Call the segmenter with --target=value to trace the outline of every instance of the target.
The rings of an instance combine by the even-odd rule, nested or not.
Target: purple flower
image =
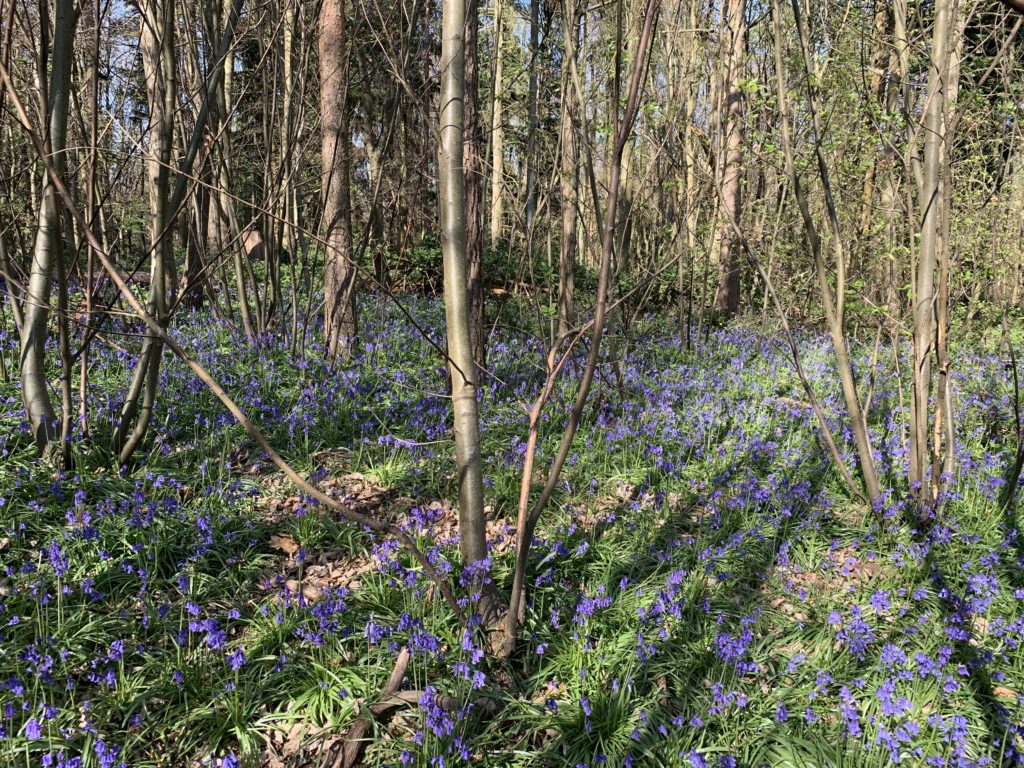
[[[69,561],[63,554],[58,543],[55,540],[50,543],[48,551],[48,559],[52,567],[57,578],[61,578],[67,572],[69,565]]]
[[[879,613],[886,611],[890,608],[890,601],[888,592],[883,590],[877,590],[872,595],[870,599],[871,606]]]
[[[237,672],[246,662],[246,658],[244,652],[244,648],[236,648],[229,658],[229,663],[232,670]]]

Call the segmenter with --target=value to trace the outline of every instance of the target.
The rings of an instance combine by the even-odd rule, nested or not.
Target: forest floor
[[[369,765],[614,766],[971,766],[1024,764],[1024,564],[1016,520],[995,514],[1003,467],[1016,448],[1013,380],[1002,357],[979,346],[953,350],[958,466],[943,513],[926,525],[914,525],[905,504],[906,351],[883,347],[872,372],[870,345],[858,349],[856,371],[871,393],[872,442],[888,493],[879,516],[851,496],[826,458],[782,340],[742,326],[716,331],[690,349],[662,321],[649,320],[633,331],[624,360],[605,363],[557,493],[536,534],[526,624],[518,654],[502,663],[483,653],[481,637],[461,628],[421,570],[395,542],[345,522],[294,491],[207,391],[179,362],[166,356],[153,438],[139,467],[115,472],[103,443],[133,361],[130,351],[108,343],[95,347],[89,406],[97,439],[77,444],[77,471],[62,473],[35,461],[15,381],[0,386],[0,767],[318,766],[381,695],[401,647],[412,653],[402,688],[423,693],[373,720],[363,760]],[[350,366],[323,364],[314,339],[300,361],[275,337],[253,345],[202,313],[181,315],[174,332],[295,466],[330,493],[406,529],[464,599],[453,507],[453,448],[442,363],[414,326],[387,301],[368,299],[362,309],[363,350]],[[540,344],[521,331],[503,327],[492,340],[482,404],[483,444],[494,584],[507,590],[514,556],[514,517],[526,437],[524,409],[542,383]],[[808,331],[800,335],[801,353],[850,468],[855,466],[827,340]],[[555,392],[541,435],[541,465],[553,454],[575,386],[572,370]],[[401,298],[433,340],[441,341],[442,310],[435,301]],[[0,351],[15,361],[14,339],[5,339]]]

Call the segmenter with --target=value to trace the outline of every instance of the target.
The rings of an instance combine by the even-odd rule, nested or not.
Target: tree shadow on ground
[[[992,660],[991,654],[982,650],[974,640],[974,618],[968,602],[954,591],[934,554],[934,547],[929,547],[923,561],[927,577],[933,585],[943,612],[944,623],[947,627],[947,639],[952,650],[951,660],[967,671],[964,681],[984,720],[994,766],[1020,765],[1019,761],[1015,759],[1015,736],[1020,737],[1021,727],[1013,727],[1010,712],[999,702],[988,666]]]
[[[758,510],[754,529],[749,527],[751,511],[735,509],[694,520],[692,505],[680,507],[670,513],[644,549],[627,558],[629,562],[609,571],[603,582],[614,585],[627,578],[626,587],[610,596],[617,598],[630,589],[655,590],[655,601],[668,596],[679,573],[686,572],[685,599],[677,603],[674,617],[660,625],[641,622],[621,627],[625,634],[638,627],[641,635],[651,640],[649,648],[629,636],[604,641],[619,642],[622,686],[629,686],[628,704],[623,702],[623,689],[616,686],[591,694],[588,704],[596,718],[619,718],[619,730],[606,721],[600,734],[588,724],[593,720],[571,708],[569,714],[553,716],[534,740],[541,764],[575,764],[588,761],[594,754],[605,754],[611,765],[628,754],[648,756],[663,748],[667,732],[699,713],[713,695],[712,684],[722,682],[724,691],[742,678],[764,677],[769,671],[752,662],[752,647],[770,638],[751,638],[745,651],[725,652],[721,646],[743,635],[755,615],[770,609],[767,585],[776,566],[780,548],[806,516],[813,513],[813,504],[830,471],[825,465],[810,478],[809,504],[784,517],[766,505]],[[708,647],[704,640],[710,630],[722,642]],[[607,735],[613,731],[621,734],[618,743]],[[712,722],[706,726],[711,734],[718,727]],[[662,575],[666,580],[663,588],[657,582]],[[610,747],[620,752],[613,756]]]

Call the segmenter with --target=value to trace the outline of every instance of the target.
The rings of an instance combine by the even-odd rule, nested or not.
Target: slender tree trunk
[[[932,445],[932,463],[931,492],[933,501],[941,500],[955,466],[955,433],[953,421],[951,390],[949,384],[951,365],[949,344],[950,330],[950,302],[949,287],[951,266],[950,235],[953,182],[953,162],[952,151],[955,130],[960,116],[958,101],[964,31],[968,15],[961,11],[950,26],[949,55],[943,80],[945,90],[942,129],[942,165],[939,190],[939,230],[937,242],[938,282],[935,313],[936,317],[935,347],[937,376]]]
[[[531,243],[537,207],[537,141],[539,98],[539,76],[540,58],[539,54],[540,18],[540,0],[530,0],[529,43],[530,56],[527,101],[527,145],[525,163],[525,174],[526,200],[525,207],[525,227],[527,243]]]
[[[503,20],[503,0],[494,0],[494,33],[495,57],[491,121],[491,164],[490,221],[489,233],[491,249],[496,248],[501,239],[503,212],[504,135],[503,124],[504,83],[503,76],[504,27]]]
[[[145,0],[140,4],[141,20],[140,44],[150,121],[146,167],[150,213],[149,249],[151,254],[149,314],[165,329],[168,319],[168,299],[172,254],[172,231],[168,226],[169,172],[173,140],[173,119],[177,104],[176,81],[176,62],[174,36],[176,24],[174,0]],[[163,345],[160,334],[147,333],[128,394],[122,408],[114,438],[119,464],[125,464],[145,437],[152,416],[157,393],[159,368]]]
[[[914,277],[912,399],[909,483],[920,515],[925,513],[930,497],[927,486],[929,426],[931,383],[932,350],[936,329],[936,296],[935,275],[938,264],[942,204],[943,124],[946,93],[944,79],[947,71],[950,5],[949,0],[936,0],[924,120],[924,147],[921,162],[922,171],[920,245]]]
[[[874,17],[874,46],[871,53],[868,92],[868,103],[865,120],[865,131],[870,141],[874,140],[871,134],[877,114],[876,107],[879,112],[884,108],[886,84],[884,73],[890,25],[890,5],[888,0],[875,0]],[[879,160],[874,153],[870,153],[862,185],[862,203],[857,235],[860,241],[868,234],[871,222]]]
[[[98,179],[99,149],[99,67],[101,51],[102,17],[102,0],[96,0],[92,5],[83,2],[83,10],[89,8],[92,38],[92,52],[87,58],[85,78],[89,96],[88,105],[88,148],[86,164],[87,181],[86,220],[87,226],[94,232],[100,232],[100,220]],[[94,321],[93,316],[95,261],[95,252],[91,245],[87,245],[87,263],[83,289],[85,304],[79,361],[79,390],[78,419],[83,438],[89,437],[89,398],[88,393],[90,345],[92,337],[90,328]],[[103,232],[102,239],[106,239]]]
[[[812,56],[801,18],[799,0],[793,0],[792,5],[797,36],[801,50],[804,79],[808,94],[808,104],[815,143],[814,153],[830,231],[835,267],[835,286],[834,293],[822,251],[822,240],[796,165],[787,104],[780,11],[777,0],[773,0],[772,7],[776,80],[776,97],[787,175],[800,212],[805,234],[814,263],[822,305],[832,341],[847,414],[853,433],[867,498],[874,506],[880,502],[881,491],[877,476],[865,414],[858,394],[848,349],[844,319],[846,284],[846,257],[827,164],[819,139],[822,133],[817,89],[811,68]],[[845,467],[840,467],[845,479],[850,477]]]
[[[690,0],[688,19],[688,35],[689,43],[686,64],[682,76],[682,90],[686,92],[685,112],[683,116],[683,162],[685,177],[684,197],[685,213],[685,242],[680,252],[679,269],[679,298],[678,319],[680,332],[685,332],[685,344],[688,349],[691,344],[693,319],[692,315],[696,266],[698,211],[696,161],[694,155],[696,148],[693,138],[692,124],[695,117],[697,101],[697,89],[695,73],[699,37],[696,33],[697,15],[697,0]],[[689,274],[684,311],[684,262],[683,253],[685,253],[685,271]]]
[[[65,236],[63,248],[56,258],[58,301],[58,347],[61,370],[60,374],[61,398],[60,453],[62,466],[69,471],[73,466],[71,435],[75,416],[73,402],[73,364],[70,348],[68,265],[73,261],[74,248],[71,237]],[[69,215],[65,219],[65,232],[73,231],[73,221]]]
[[[58,437],[57,419],[49,394],[45,366],[45,354],[52,282],[56,260],[63,258],[60,242],[61,214],[52,181],[47,177],[43,178],[36,233],[23,316],[21,339],[21,381],[23,404],[38,451],[44,452],[51,441]],[[72,0],[56,0],[54,35],[50,57],[50,73],[43,113],[47,123],[47,148],[59,173],[63,173],[66,164],[65,151],[70,96],[74,33],[76,16]],[[45,79],[45,73],[41,72],[40,79]]]
[[[220,117],[221,121],[218,146],[218,164],[217,205],[223,246],[231,249],[235,286],[238,297],[239,312],[247,339],[254,340],[258,333],[258,312],[254,312],[253,301],[258,299],[254,284],[252,296],[249,289],[250,266],[243,244],[241,232],[237,219],[235,200],[232,195],[234,162],[231,123],[233,108],[233,87],[235,68],[235,54],[233,48],[227,54],[223,62],[223,84],[220,90]],[[232,0],[224,0],[225,8]]]
[[[575,326],[575,267],[579,212],[579,149],[577,139],[577,115],[576,94],[571,82],[570,63],[564,61],[562,76],[562,100],[560,122],[560,182],[561,228],[558,279],[558,337],[564,336]],[[564,37],[569,44],[565,48],[566,54],[575,57],[578,50],[579,12],[576,0],[567,0],[563,3],[564,15]]]
[[[357,323],[355,293],[355,268],[352,262],[352,239],[349,180],[351,149],[348,115],[347,85],[349,52],[344,0],[323,0],[320,15],[318,47],[320,59],[321,138],[322,183],[325,254],[325,307],[324,312],[326,352],[329,359],[347,359],[353,351],[357,336]]]
[[[484,507],[477,390],[477,374],[472,347],[469,294],[467,280],[467,238],[465,196],[465,170],[463,166],[465,81],[464,35],[466,0],[444,0],[442,22],[440,129],[438,163],[441,243],[443,252],[444,292],[449,370],[451,381],[459,494],[459,531],[461,558],[465,567],[484,562],[488,556]],[[496,607],[491,591],[482,589],[477,605],[486,626],[494,622]]]
[[[475,364],[482,373],[486,366],[486,337],[482,254],[482,201],[483,175],[482,138],[480,134],[478,30],[479,24],[479,0],[466,0],[465,51],[464,140],[465,206],[466,228],[466,249],[471,345]]]
[[[387,288],[387,274],[385,231],[385,223],[380,204],[375,198],[370,201],[370,209],[368,213],[368,228],[367,239],[371,252],[376,290]],[[364,136],[364,145],[367,157],[368,185],[369,194],[373,198],[373,191],[387,181],[384,177],[382,150],[368,132]]]
[[[553,349],[548,362],[549,374],[545,389],[531,408],[529,432],[517,513],[517,551],[508,611],[506,617],[503,652],[508,656],[514,649],[525,616],[530,546],[537,523],[555,488],[572,446],[593,382],[601,350],[612,271],[611,266],[615,235],[620,186],[622,154],[631,136],[638,109],[640,94],[648,70],[647,57],[648,45],[653,36],[659,8],[657,0],[647,0],[642,28],[636,50],[625,109],[620,122],[617,101],[614,121],[617,127],[613,139],[607,203],[604,215],[598,284],[587,359],[570,413],[568,422],[538,498],[531,503],[532,475],[538,437],[538,424],[545,401],[566,358],[556,366]]]
[[[725,210],[719,217],[719,277],[715,303],[718,310],[730,316],[738,313],[741,293],[739,245],[731,228],[730,219],[741,222],[741,200],[743,117],[744,98],[741,83],[746,43],[746,0],[726,0],[724,7],[723,34],[725,81],[721,102],[722,128],[725,138],[724,152],[720,156],[721,169],[719,175],[722,185],[721,204]]]

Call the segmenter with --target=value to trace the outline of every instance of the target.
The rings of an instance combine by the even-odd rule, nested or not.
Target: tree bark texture
[[[740,262],[739,245],[731,227],[730,220],[741,221],[741,194],[744,97],[741,84],[746,43],[746,0],[725,0],[722,41],[725,59],[724,87],[722,91],[721,120],[724,143],[719,156],[722,205],[725,209],[719,217],[719,277],[715,303],[717,309],[731,316],[738,312],[740,301]]]
[[[324,311],[326,354],[331,359],[345,359],[352,353],[357,335],[355,284],[355,268],[352,262],[352,241],[349,178],[350,174],[351,140],[347,110],[348,44],[344,0],[323,0],[320,14],[318,47],[320,59],[321,138],[322,183],[325,254],[325,306]]]

